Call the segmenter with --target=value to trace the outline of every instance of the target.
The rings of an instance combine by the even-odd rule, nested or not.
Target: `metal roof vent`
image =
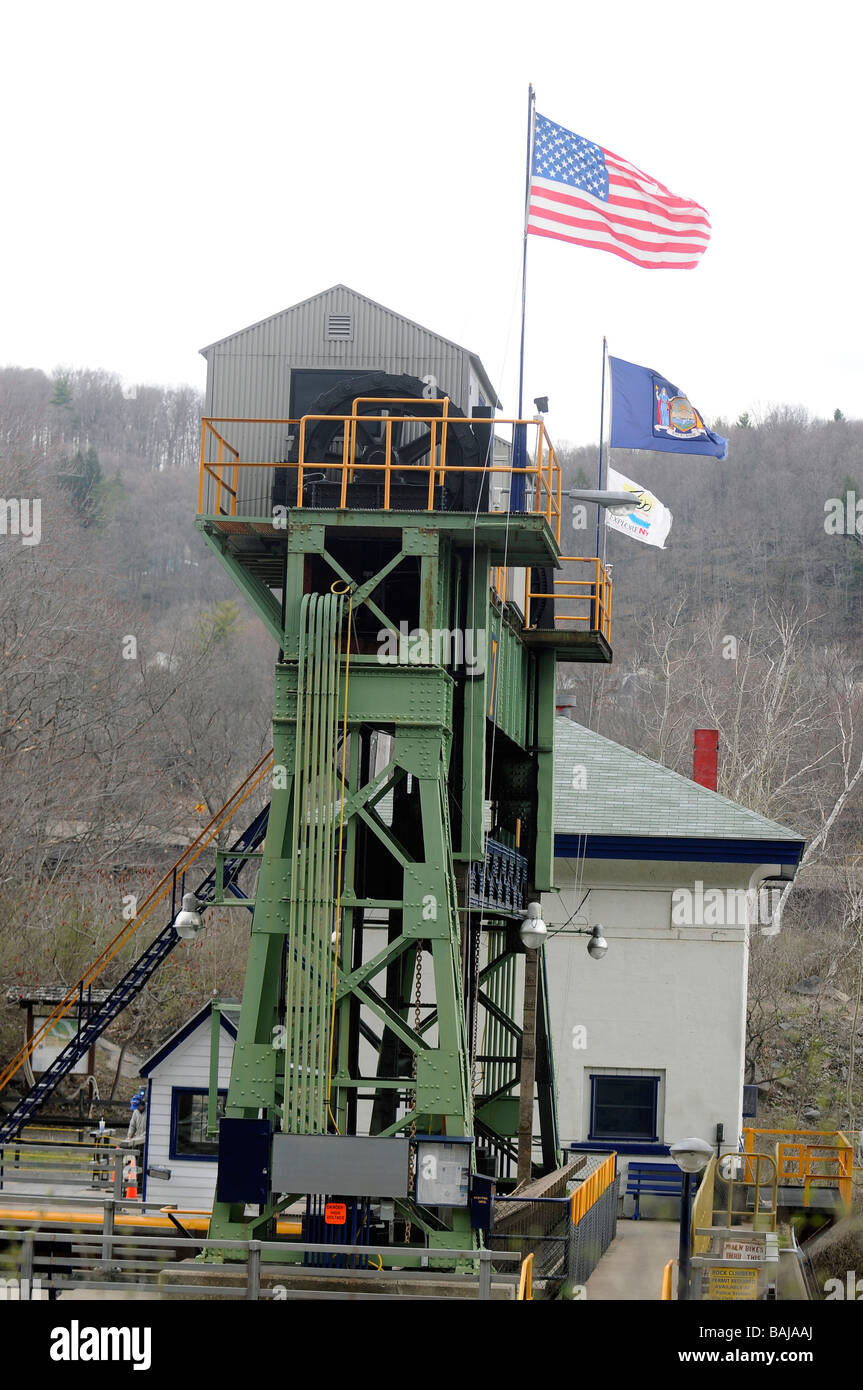
[[[329,341],[353,341],[353,317],[351,313],[330,313],[325,316],[325,339]]]

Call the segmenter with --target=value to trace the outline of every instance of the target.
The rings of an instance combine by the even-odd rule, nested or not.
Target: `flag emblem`
[[[679,196],[629,162],[537,113],[535,117],[528,209],[527,232],[611,252],[644,268],[695,268],[710,239],[710,221],[705,209],[695,202]]]
[[[669,395],[665,382],[655,382],[656,405],[656,427],[657,431],[670,437],[680,436],[707,437],[703,420],[685,395]]]

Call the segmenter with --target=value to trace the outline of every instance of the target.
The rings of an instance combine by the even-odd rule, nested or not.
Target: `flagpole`
[[[530,195],[530,186],[533,140],[535,97],[534,90],[531,83],[529,87],[528,106],[527,138],[523,240],[522,286],[518,400],[518,419],[523,417],[523,395],[527,269],[528,224]]]
[[[601,395],[600,430],[599,457],[597,489],[601,491],[603,486],[603,458],[604,436],[605,394],[607,351],[607,339],[603,335],[602,364]],[[600,529],[602,508],[597,505],[596,542],[596,556],[600,556]]]

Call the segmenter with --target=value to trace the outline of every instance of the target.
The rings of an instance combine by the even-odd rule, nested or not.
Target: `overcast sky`
[[[645,4],[632,0],[507,3],[364,4],[152,0],[145,6],[34,1],[3,13],[0,365],[105,367],[130,381],[204,384],[199,347],[341,281],[477,351],[511,412],[515,405],[528,81],[535,83],[539,113],[614,151],[710,212],[712,243],[695,271],[644,271],[612,255],[539,238],[529,238],[526,397],[549,394],[552,437],[583,443],[598,438],[602,334],[614,354],[657,369],[687,393],[709,421],[781,403],[801,404],[817,415],[863,416],[863,352],[859,327],[861,8],[847,0]]]

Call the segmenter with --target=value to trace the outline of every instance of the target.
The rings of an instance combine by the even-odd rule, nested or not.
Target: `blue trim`
[[[628,836],[557,833],[554,842],[555,859],[587,858],[641,860],[694,861],[725,863],[775,863],[796,867],[803,853],[805,842],[801,840],[768,840],[703,837]]]
[[[650,1143],[643,1141],[575,1141],[563,1147],[568,1150],[575,1153],[605,1153],[614,1152],[623,1157],[640,1155],[651,1156],[670,1156],[670,1147],[662,1143]]]
[[[149,1077],[151,1072],[173,1051],[182,1044],[211,1013],[211,1002],[209,1001],[163,1044],[160,1049],[149,1057],[139,1070],[140,1077]],[[237,1037],[237,1026],[222,1012],[219,1020],[233,1042]]]
[[[176,1102],[181,1094],[189,1094],[202,1096],[206,1100],[210,1090],[206,1087],[182,1086],[171,1086],[169,1156],[171,1160],[179,1162],[218,1162],[218,1153],[208,1154],[178,1154],[177,1149],[177,1141],[178,1107]],[[227,1097],[227,1088],[218,1090],[217,1094],[221,1097]],[[214,1142],[218,1149],[218,1138]]]
[[[589,1139],[604,1143],[606,1146],[617,1143],[619,1138],[622,1142],[639,1142],[649,1144],[658,1143],[658,1096],[660,1077],[656,1075],[600,1072],[590,1075],[590,1110]],[[599,1135],[595,1133],[596,1081],[634,1081],[651,1082],[653,1091],[652,1101],[653,1109],[652,1121],[654,1133],[650,1140],[645,1140],[642,1136],[624,1135],[617,1136]]]

